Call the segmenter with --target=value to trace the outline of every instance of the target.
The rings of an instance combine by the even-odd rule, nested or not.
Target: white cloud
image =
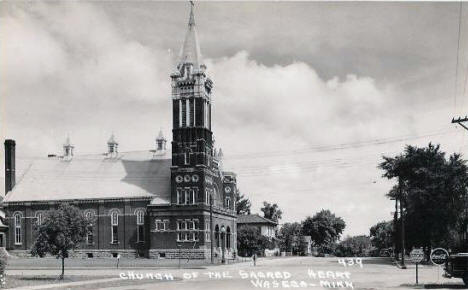
[[[277,202],[283,210],[285,221],[299,220],[323,208],[329,208],[347,220],[349,233],[366,233],[369,226],[381,220],[390,218],[391,203],[383,196],[390,185],[380,180],[380,173],[375,169],[381,153],[401,151],[402,143],[376,148],[363,147],[358,149],[318,152],[311,150],[294,154],[294,149],[362,141],[393,136],[427,132],[432,125],[445,122],[446,114],[437,110],[421,119],[412,116],[412,108],[402,109],[395,100],[398,91],[392,84],[350,71],[346,77],[323,79],[311,65],[298,61],[283,65],[265,65],[258,62],[244,49],[231,56],[205,60],[214,83],[213,127],[218,146],[222,147],[226,157],[225,165],[239,172],[240,189],[252,199],[256,211],[264,200]],[[164,42],[150,45],[125,35],[112,18],[97,4],[80,2],[60,3],[30,3],[12,8],[0,17],[0,78],[3,107],[2,134],[17,141],[18,156],[44,156],[48,153],[58,150],[69,132],[77,153],[102,152],[110,132],[115,131],[122,151],[145,149],[154,146],[154,137],[162,125],[169,138],[171,120],[170,85],[171,59]],[[154,27],[142,25],[141,35],[153,33]],[[239,158],[239,154],[255,153],[244,159]],[[173,35],[181,40],[184,35]],[[159,27],[154,31],[165,31]]]

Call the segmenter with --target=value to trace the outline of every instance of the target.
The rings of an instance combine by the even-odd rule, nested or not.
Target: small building
[[[268,238],[269,242],[268,248],[264,250],[263,255],[266,256],[272,256],[280,254],[280,250],[278,245],[277,232],[278,223],[272,220],[262,217],[257,214],[252,215],[239,215],[237,221],[237,228],[240,229],[243,227],[252,227],[257,228],[260,233],[264,236]]]
[[[272,220],[262,217],[257,214],[252,215],[239,215],[237,221],[237,225],[238,229],[244,226],[249,226],[258,228],[262,235],[271,239],[276,237],[278,223]]]

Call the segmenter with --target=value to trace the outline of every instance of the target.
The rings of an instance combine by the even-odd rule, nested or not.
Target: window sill
[[[22,246],[24,244],[20,243],[14,243],[15,246]]]
[[[121,243],[117,241],[118,242],[110,242],[110,244],[115,245],[117,245]]]

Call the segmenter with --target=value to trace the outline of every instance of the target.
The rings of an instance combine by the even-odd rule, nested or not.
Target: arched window
[[[220,239],[219,232],[219,227],[217,224],[215,227],[215,233],[216,247],[219,247],[220,245],[220,244],[219,237]]]
[[[40,212],[36,212],[35,216],[36,220],[36,225],[40,226],[42,224],[43,218],[43,213],[39,211]]]
[[[94,220],[95,216],[95,214],[93,210],[86,210],[84,216],[85,214],[85,217],[90,224],[86,237],[86,242],[88,245],[92,245],[94,242],[94,229],[92,221]]]
[[[118,210],[112,210],[110,211],[111,221],[111,243],[116,244],[118,243],[118,232],[119,218],[119,214]]]
[[[144,219],[145,213],[144,209],[137,209],[135,212],[136,217],[137,231],[137,242],[143,242],[144,240],[144,223],[145,217]]]
[[[231,231],[229,226],[227,227],[226,236],[226,247],[227,249],[231,248]]]
[[[91,210],[86,210],[84,214],[85,218],[88,220],[92,220],[94,217],[94,212]]]
[[[22,243],[22,223],[21,218],[22,220],[22,214],[20,213],[15,213],[14,216],[14,220],[15,238],[15,244],[17,245],[21,245]]]

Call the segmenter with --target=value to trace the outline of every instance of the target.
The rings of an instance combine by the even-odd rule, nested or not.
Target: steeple
[[[64,149],[63,155],[65,159],[71,159],[73,155],[73,151],[74,147],[71,143],[70,141],[70,137],[68,135],[66,139],[66,140],[63,146],[63,151]]]
[[[180,57],[178,65],[178,69],[182,71],[184,64],[191,64],[194,70],[198,70],[206,68],[204,67],[199,45],[195,22],[194,13],[194,5],[193,1],[190,1],[190,13],[188,25],[188,29],[186,33],[183,45],[181,49]]]
[[[179,62],[177,66],[177,71],[171,74],[172,100],[173,104],[172,159],[173,166],[188,167],[201,166],[210,167],[213,155],[212,146],[211,115],[211,96],[213,83],[207,75],[206,66],[202,64],[202,61],[196,28],[193,2],[191,2],[190,15],[188,23],[188,28],[181,51]]]

